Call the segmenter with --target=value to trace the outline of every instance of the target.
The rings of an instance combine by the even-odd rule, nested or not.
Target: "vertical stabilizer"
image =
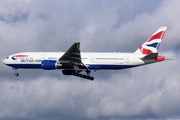
[[[152,36],[135,51],[135,53],[139,54],[143,54],[146,55],[152,53],[157,53],[159,47],[164,35],[167,28],[166,26],[161,26]]]

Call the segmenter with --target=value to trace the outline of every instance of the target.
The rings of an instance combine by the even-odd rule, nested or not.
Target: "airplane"
[[[77,42],[72,45],[66,52],[24,52],[13,54],[4,59],[3,62],[6,65],[12,67],[13,70],[15,70],[15,76],[19,76],[18,70],[19,68],[26,69],[34,69],[55,70],[62,70],[63,75],[71,75],[79,77],[90,80],[94,80],[94,77],[90,76],[91,71],[102,70],[117,70],[135,67],[149,64],[158,62],[165,61],[165,56],[158,56],[158,49],[165,33],[167,28],[166,26],[161,26],[153,35],[134,52],[133,53],[109,52],[81,52],[80,49],[80,42]],[[85,74],[80,73],[84,70]]]

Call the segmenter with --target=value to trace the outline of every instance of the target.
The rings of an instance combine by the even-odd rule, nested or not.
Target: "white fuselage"
[[[90,76],[90,70],[115,70],[129,68],[148,64],[163,61],[165,60],[165,56],[158,56],[158,49],[164,35],[167,27],[163,26],[161,26],[153,35],[148,38],[146,42],[141,45],[134,53],[121,53],[93,52],[80,52],[80,42],[77,42],[72,45],[71,46],[66,52],[24,52],[11,55],[4,60],[3,63],[7,65],[12,67],[15,71],[15,75],[18,76],[18,72],[17,72],[19,68],[40,69],[49,70],[60,69],[64,75],[71,75],[91,80],[94,80],[94,77]],[[86,71],[87,75],[81,74],[82,71]]]
[[[81,52],[81,58],[82,62],[87,68],[91,70],[106,69],[113,69],[111,70],[122,69],[127,68],[134,67],[151,63],[158,62],[154,59],[152,59],[147,61],[140,59],[145,55],[140,54],[130,53],[116,53],[94,52]],[[34,69],[32,68],[37,68],[41,69],[42,67],[42,62],[43,60],[47,60],[58,61],[64,53],[65,52],[21,52],[23,53],[19,53],[11,55],[4,60],[3,63],[9,66],[17,68],[29,68]],[[60,66],[55,69],[62,69],[62,70],[66,69],[68,70],[73,69],[75,68],[69,67]],[[79,69],[85,69],[83,68],[79,67],[81,68]]]

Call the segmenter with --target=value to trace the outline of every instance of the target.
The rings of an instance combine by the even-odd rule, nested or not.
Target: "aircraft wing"
[[[82,63],[81,59],[80,46],[80,42],[76,42],[78,43],[74,43],[63,55],[59,60],[59,62],[63,65],[73,66],[75,70],[79,70],[79,66],[82,66],[86,68],[86,70],[87,70],[89,71],[87,67]]]
[[[74,43],[63,55],[59,60],[60,63],[63,64],[70,64],[81,65],[82,61],[81,63],[81,58],[80,49],[79,49],[80,47],[80,43],[78,42],[79,43]]]

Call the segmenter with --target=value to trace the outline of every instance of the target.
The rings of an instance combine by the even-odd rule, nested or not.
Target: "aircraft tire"
[[[94,79],[94,77],[90,77],[89,79],[93,81]]]
[[[19,73],[15,73],[15,76],[19,76]]]

